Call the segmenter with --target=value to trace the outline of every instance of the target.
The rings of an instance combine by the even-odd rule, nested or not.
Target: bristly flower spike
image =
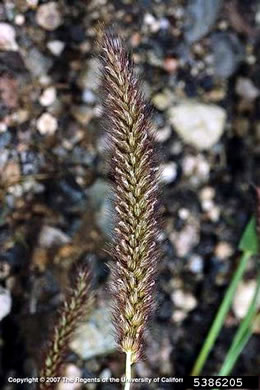
[[[85,266],[80,266],[75,269],[76,273],[75,283],[67,295],[60,310],[53,332],[46,350],[42,365],[40,372],[40,377],[44,378],[51,377],[56,377],[60,376],[60,371],[64,356],[68,348],[68,345],[76,329],[80,322],[93,305],[93,294],[91,290],[91,275]],[[39,384],[39,390],[52,390],[57,384],[53,382],[47,382],[46,380]]]
[[[155,157],[154,146],[155,142],[152,129],[150,111],[140,90],[140,84],[134,73],[134,67],[119,38],[110,32],[103,34],[100,44],[104,93],[103,103],[106,121],[105,125],[109,138],[109,147],[111,154],[111,169],[114,184],[116,223],[113,246],[113,252],[114,262],[112,266],[112,292],[114,300],[113,314],[118,343],[121,349],[127,354],[128,364],[136,363],[142,356],[144,342],[143,338],[146,327],[154,306],[153,294],[159,254],[157,242],[158,227],[158,170]]]

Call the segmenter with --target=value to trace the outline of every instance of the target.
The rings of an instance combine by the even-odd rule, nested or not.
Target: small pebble
[[[49,49],[52,54],[58,57],[62,52],[64,50],[65,44],[64,42],[57,40],[52,40],[54,41],[49,41],[47,44],[47,48]]]
[[[181,219],[186,220],[187,220],[188,216],[189,218],[190,213],[188,209],[182,208],[180,210],[179,208],[178,214]]]
[[[213,222],[217,222],[219,220],[220,214],[221,212],[219,207],[215,205],[207,212],[207,217]]]
[[[7,51],[16,51],[18,50],[18,46],[16,40],[16,34],[15,30],[10,24],[1,22],[3,23],[0,23],[0,50]]]
[[[207,187],[209,186],[205,187],[200,191],[200,198],[202,201],[211,200],[215,197],[215,189],[212,187]]]
[[[39,77],[39,82],[43,87],[48,86],[51,82],[52,81],[50,77],[48,75],[44,74]]]
[[[173,126],[175,130],[185,143],[193,146],[199,150],[209,150],[218,142],[223,133],[226,119],[226,113],[224,109],[218,106],[214,105],[200,103],[191,101],[187,101],[169,109],[168,112],[169,121]]]
[[[148,14],[148,13],[144,15],[144,24],[149,25],[149,26],[153,25],[156,21],[155,17],[151,14]]]
[[[201,257],[197,255],[192,255],[189,259],[189,268],[191,272],[196,273],[201,273],[203,269],[203,261]]]
[[[81,378],[82,374],[81,370],[75,365],[73,364],[67,364],[65,367],[63,372],[62,373],[66,378],[71,379],[71,383],[67,383],[64,381],[60,381],[57,387],[57,390],[77,390],[81,388],[81,384],[80,382],[75,380],[75,378]]]
[[[18,84],[17,80],[9,75],[5,74],[1,74],[3,75],[0,75],[0,97],[2,101],[1,104],[2,104],[9,108],[16,108],[18,101]]]
[[[182,290],[175,290],[171,295],[171,297],[175,305],[183,310],[183,311],[188,312],[194,309],[197,305],[197,301],[195,297],[191,294]]]
[[[58,125],[57,120],[55,117],[48,113],[44,113],[38,118],[36,126],[38,130],[41,135],[52,135],[56,132]]]
[[[16,25],[21,26],[24,24],[25,20],[25,16],[21,14],[19,14],[15,16],[15,23]]]
[[[165,126],[164,128],[158,129],[155,136],[156,140],[156,142],[162,143],[166,141],[170,138],[171,134],[171,130],[170,126]]]
[[[182,167],[184,175],[190,177],[190,181],[191,181],[193,185],[197,185],[201,182],[208,180],[209,173],[210,171],[210,167],[208,162],[205,157],[201,154],[200,154],[196,156],[190,155],[186,155],[183,160],[182,163]]]
[[[54,87],[50,87],[45,89],[39,99],[41,105],[45,107],[49,106],[54,103],[54,102],[56,99],[56,90]]]
[[[177,256],[182,257],[184,257],[188,255],[188,254],[194,246],[198,244],[199,240],[199,234],[197,222],[195,219],[191,218],[190,219],[181,231],[176,231],[172,232],[169,236],[170,241],[171,241],[175,248]]]
[[[166,18],[161,18],[159,21],[160,25],[160,29],[163,30],[167,30],[169,28],[170,24],[169,20]]]
[[[21,176],[21,173],[19,164],[15,161],[9,161],[5,166],[2,175],[2,179],[5,185],[8,186],[12,185],[18,182]]]
[[[39,78],[48,73],[48,71],[52,65],[52,60],[48,57],[47,57],[40,51],[35,47],[31,47],[28,51],[27,55],[23,57],[26,66],[33,76]]]
[[[9,314],[11,310],[12,300],[10,292],[6,289],[0,286],[0,321]]]
[[[235,90],[237,94],[247,100],[252,101],[256,99],[259,95],[259,89],[256,88],[251,80],[247,78],[241,77],[239,77],[236,83]]]
[[[39,236],[39,245],[43,248],[50,248],[55,245],[63,245],[69,243],[70,239],[65,233],[58,229],[54,227],[45,225],[42,229]]]
[[[138,47],[138,46],[141,42],[141,35],[137,32],[132,35],[130,40],[132,48],[133,47]]]
[[[178,323],[182,322],[187,316],[187,312],[180,310],[176,309],[178,310],[174,310],[172,317],[173,322]]]
[[[226,242],[222,241],[217,244],[215,248],[215,254],[219,259],[224,260],[228,258],[233,255],[234,251],[234,250],[230,244]]]
[[[202,201],[201,204],[203,211],[210,211],[214,206],[214,202],[210,199],[206,199]]]
[[[172,162],[167,162],[169,163],[162,164],[161,167],[161,178],[162,182],[168,184],[172,182],[176,179],[177,175],[177,167],[176,163]]]
[[[152,102],[153,104],[158,110],[163,111],[167,109],[170,105],[171,102],[169,98],[169,94],[165,92],[162,92],[157,94],[152,98]]]
[[[57,3],[55,2],[51,2],[44,4],[40,5],[38,9],[37,10],[36,16],[36,20],[39,25],[40,26],[46,30],[51,31],[55,30],[56,29],[62,24],[62,20],[59,8]]]
[[[112,375],[111,371],[109,371],[111,370],[107,368],[105,369],[100,373],[100,377],[103,379],[108,380]]]
[[[163,68],[169,73],[175,73],[177,70],[179,66],[179,62],[176,58],[172,57],[166,57],[163,63]]]
[[[38,3],[39,0],[26,0],[26,2],[30,8],[35,9],[37,7]]]
[[[96,97],[93,91],[89,89],[84,89],[82,96],[82,101],[87,104],[92,104],[96,102]]]
[[[244,318],[246,314],[250,304],[255,292],[257,283],[256,284],[256,280],[251,280],[243,282],[245,281],[240,282],[236,291],[233,302],[232,306],[235,316],[240,320]],[[258,299],[258,307],[260,307],[260,302]]]
[[[0,133],[3,133],[7,131],[8,127],[6,123],[4,122],[0,122]]]

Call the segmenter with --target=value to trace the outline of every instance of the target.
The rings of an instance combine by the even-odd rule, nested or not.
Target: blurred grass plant
[[[93,294],[90,289],[91,287],[91,274],[85,266],[79,266],[75,268],[75,281],[72,287],[68,292],[60,309],[58,317],[46,349],[45,354],[40,372],[40,377],[45,378],[45,381],[39,385],[39,390],[50,390],[56,387],[58,383],[52,382],[47,382],[46,378],[61,376],[60,375],[61,366],[70,341],[79,323],[88,312],[92,306],[93,302]]]

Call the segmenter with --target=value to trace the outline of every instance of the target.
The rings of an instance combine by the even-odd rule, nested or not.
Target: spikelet
[[[143,337],[149,318],[154,306],[153,293],[159,253],[156,242],[158,227],[157,211],[158,207],[158,173],[154,153],[154,139],[152,131],[150,110],[146,103],[140,90],[140,84],[135,75],[133,64],[123,47],[121,40],[111,32],[104,34],[100,41],[102,70],[104,94],[103,103],[111,155],[111,170],[114,184],[116,223],[113,246],[112,285],[111,289],[114,301],[113,315],[118,344],[123,351],[131,354],[131,363],[135,363],[141,358],[143,350]]]
[[[62,306],[48,346],[43,361],[42,368],[40,371],[40,377],[56,377],[60,375],[60,369],[71,338],[79,323],[90,309],[93,303],[93,295],[90,289],[90,272],[84,267],[79,267],[76,271],[76,275],[75,284],[66,296]],[[40,384],[40,390],[49,390],[54,388],[58,384],[45,382]]]

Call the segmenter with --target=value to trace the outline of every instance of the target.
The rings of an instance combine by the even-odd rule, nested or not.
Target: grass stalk
[[[256,289],[248,310],[235,335],[233,341],[224,361],[222,366],[218,374],[220,376],[224,376],[229,375],[233,368],[240,354],[248,342],[252,334],[252,328],[255,318],[257,314],[257,304],[259,296],[260,286],[260,275],[259,273]]]
[[[126,357],[125,374],[125,385],[124,390],[130,390],[132,374],[131,370],[132,360],[131,362],[132,356],[132,352],[130,351],[126,353]]]
[[[232,303],[233,297],[239,282],[241,279],[244,273],[249,260],[252,254],[250,251],[245,251],[242,255],[237,269],[234,274],[231,282],[226,292],[223,300],[220,306],[206,339],[201,350],[192,370],[191,375],[196,376],[200,375],[209,354],[212,349],[219,334],[228,312]]]

